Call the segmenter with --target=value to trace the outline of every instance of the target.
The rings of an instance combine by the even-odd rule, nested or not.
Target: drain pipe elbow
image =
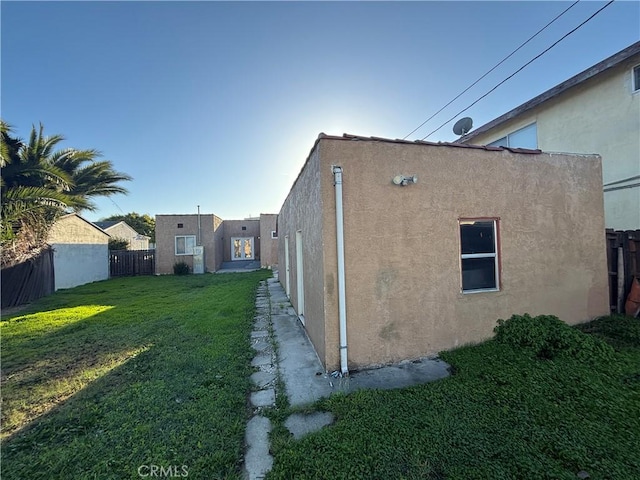
[[[336,235],[337,247],[338,289],[340,337],[340,365],[342,375],[348,375],[347,323],[346,310],[345,268],[344,245],[343,197],[342,194],[342,167],[333,165],[332,170],[334,176],[336,209]]]

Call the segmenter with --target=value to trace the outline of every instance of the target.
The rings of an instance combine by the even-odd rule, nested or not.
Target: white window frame
[[[462,294],[470,294],[488,292],[496,292],[500,291],[500,265],[499,242],[499,223],[497,218],[465,218],[458,221],[458,236],[460,244],[460,289]],[[493,222],[494,252],[467,254],[462,254],[462,226],[477,222]],[[469,289],[465,290],[463,283],[463,264],[462,260],[467,259],[473,259],[476,258],[494,258],[495,280],[495,287],[491,288]]]
[[[277,239],[278,237],[277,233],[274,229],[272,232],[271,230],[271,238],[273,239]]]
[[[176,256],[182,256],[193,255],[193,249],[196,245],[196,235],[176,235],[174,241],[174,248]],[[185,246],[185,253],[178,253],[178,238],[184,238]],[[193,245],[189,246],[186,239],[193,239]]]
[[[535,140],[536,149],[538,148],[537,133],[537,123],[535,121],[531,123],[511,132],[504,136],[503,136],[488,144],[488,146],[503,146],[509,148],[531,148],[529,147],[521,147],[517,145],[511,145],[510,138],[514,136],[514,135],[534,126],[535,126],[535,134],[536,142]]]
[[[639,64],[632,67],[631,72],[631,82],[632,92],[633,94],[637,94],[640,92],[640,64]],[[636,72],[639,72],[638,74],[638,78],[636,78]]]

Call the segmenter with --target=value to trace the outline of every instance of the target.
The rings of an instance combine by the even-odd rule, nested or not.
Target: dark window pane
[[[462,259],[462,285],[464,291],[483,289],[490,289],[497,288],[495,270],[495,258],[473,258],[471,259]]]
[[[462,254],[495,253],[494,228],[494,221],[482,221],[471,224],[460,224],[461,240]]]
[[[640,65],[635,67],[634,67],[633,71],[634,83],[633,87],[634,91],[636,91],[640,90]]]

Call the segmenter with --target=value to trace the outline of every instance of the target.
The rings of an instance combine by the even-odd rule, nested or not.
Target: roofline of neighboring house
[[[406,145],[429,146],[442,147],[469,148],[490,151],[509,151],[514,153],[531,154],[540,154],[543,152],[538,149],[531,149],[495,146],[480,145],[445,142],[432,142],[421,140],[392,139],[380,137],[367,137],[345,133],[341,136],[331,135],[320,133],[313,145],[301,169],[293,183],[288,194],[283,203],[284,204],[288,198],[321,140],[358,141],[401,144]]]
[[[483,125],[456,140],[455,143],[460,143],[468,141],[481,134],[512,119],[529,110],[549,100],[554,98],[568,90],[620,64],[640,52],[640,40],[628,47],[583,71],[539,95],[506,113]]]
[[[111,237],[111,235],[106,232],[102,229],[93,223],[76,213],[71,212],[73,213],[66,214],[59,218],[58,220],[59,220],[70,217],[71,216],[75,216],[82,220],[88,224],[95,229],[96,229],[102,233],[109,237]]]

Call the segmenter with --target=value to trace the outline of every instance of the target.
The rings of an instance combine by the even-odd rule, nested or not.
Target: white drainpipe
[[[332,166],[332,170],[334,175],[336,203],[336,228],[337,250],[338,274],[338,289],[339,311],[340,337],[340,359],[341,373],[348,376],[347,355],[347,333],[346,310],[345,275],[344,242],[343,208],[342,195],[342,168],[339,166]]]

